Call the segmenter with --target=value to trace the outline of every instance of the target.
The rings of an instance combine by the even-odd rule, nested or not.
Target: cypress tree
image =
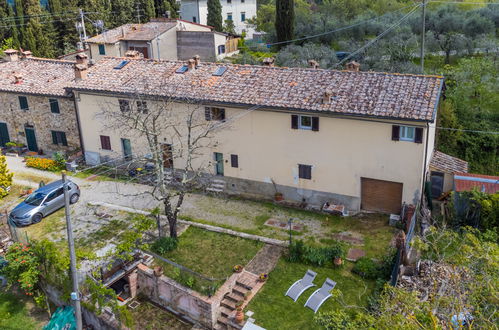
[[[42,17],[40,17],[43,13],[38,0],[24,0],[24,11],[27,17],[27,24],[24,31],[22,44],[25,49],[32,51],[35,56],[46,57],[54,57],[55,53],[54,36],[54,29],[51,20],[51,18],[42,20]]]
[[[223,30],[222,9],[222,7],[220,3],[220,0],[208,0],[207,3],[208,10],[207,21],[207,25],[214,27],[216,31],[222,32]]]
[[[146,21],[151,19],[152,18],[156,17],[156,14],[154,0],[144,0],[142,5],[143,11],[143,13],[146,19]]]
[[[285,41],[293,39],[294,31],[294,16],[295,18],[294,9],[294,0],[276,0],[276,13],[275,26],[278,43],[279,42]]]

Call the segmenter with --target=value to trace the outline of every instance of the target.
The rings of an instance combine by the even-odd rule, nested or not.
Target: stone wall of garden
[[[0,122],[6,122],[10,141],[27,144],[25,132],[25,126],[28,125],[34,127],[38,148],[43,150],[46,154],[57,151],[72,152],[80,148],[79,132],[77,123],[75,105],[72,98],[64,97],[41,96],[7,93],[0,93],[0,105],[2,106]],[[65,132],[68,146],[57,145],[53,144],[52,135],[51,131],[58,131]],[[28,101],[29,110],[21,110],[20,107],[18,96],[26,96]],[[52,113],[50,106],[49,99],[57,99],[60,113]]]
[[[185,319],[195,324],[199,324],[202,326],[210,329],[214,327],[217,321],[220,303],[228,289],[226,286],[230,279],[219,289],[215,295],[211,297],[203,296],[197,292],[183,286],[172,279],[162,275],[157,277],[153,270],[142,264],[140,264],[137,271],[138,276],[137,281],[138,287],[138,291],[157,304]]]

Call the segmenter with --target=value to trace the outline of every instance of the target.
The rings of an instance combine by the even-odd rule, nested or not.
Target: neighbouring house
[[[138,51],[143,58],[174,60],[184,60],[198,55],[207,60],[215,61],[238,53],[237,46],[238,38],[227,34],[214,31],[211,27],[178,19],[169,19],[159,18],[143,24],[126,24],[85,40],[89,47],[91,60],[97,61],[106,56],[112,56],[116,57],[125,56],[127,52],[131,50]]]
[[[224,192],[272,198],[278,191],[287,200],[319,205],[327,201],[345,205],[350,210],[365,210],[398,213],[403,202],[416,204],[420,198],[434,147],[435,123],[443,81],[441,76],[364,72],[358,71],[358,66],[350,66],[351,70],[339,71],[309,68],[285,68],[200,62],[160,61],[141,59],[105,58],[85,72],[85,77],[70,87],[75,96],[81,121],[81,129],[87,162],[92,164],[111,159],[122,159],[147,152],[147,145],[142,136],[121,136],[118,132],[107,129],[102,121],[96,120],[106,104],[113,111],[127,111],[137,100],[133,95],[140,95],[139,110],[154,106],[164,98],[172,100],[176,112],[181,113],[188,105],[185,100],[196,102],[204,112],[203,120],[225,122],[230,127],[216,132],[216,145],[202,155],[204,160],[213,164],[209,171],[220,183]],[[170,152],[175,142],[164,136],[165,152]]]
[[[219,0],[222,7],[222,18],[224,23],[227,19],[233,21],[236,33],[241,34],[246,33],[247,38],[252,39],[254,31],[253,27],[247,24],[247,20],[257,16],[257,0]],[[181,0],[180,17],[185,20],[195,22],[202,24],[207,24],[208,7],[207,0]]]
[[[32,57],[30,52],[25,50],[20,57],[17,50],[9,49],[5,51],[4,61],[0,63],[0,146],[4,146],[9,141],[25,144],[29,151],[43,153],[51,153],[57,151],[72,153],[80,149],[80,141],[74,101],[72,95],[65,88],[69,82],[74,80],[74,69],[76,62]]]
[[[469,191],[475,189],[481,192],[491,194],[496,194],[499,190],[499,176],[493,176],[477,174],[465,173],[456,173],[454,176],[454,191],[458,192]]]
[[[446,154],[437,150],[435,150],[431,159],[429,168],[430,172],[431,188],[432,198],[439,198],[444,193],[448,193],[454,189],[454,178],[456,173],[468,173],[468,162]]]

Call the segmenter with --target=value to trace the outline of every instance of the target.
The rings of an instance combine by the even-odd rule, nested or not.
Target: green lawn
[[[178,319],[172,314],[154,305],[147,300],[140,296],[136,299],[141,303],[136,309],[130,309],[134,322],[132,329],[141,330],[155,330],[159,329],[178,330],[191,330],[192,325],[185,323]]]
[[[322,329],[313,322],[314,312],[310,309],[303,306],[312,293],[322,285],[327,277],[338,283],[333,291],[341,291],[342,298],[330,298],[320,307],[319,312],[323,312],[342,308],[341,299],[346,305],[366,306],[368,297],[374,291],[375,281],[367,281],[354,274],[350,270],[354,264],[347,262],[342,268],[320,267],[288,262],[282,257],[275,269],[270,273],[267,282],[245,310],[254,312],[255,323],[267,329]],[[316,286],[305,291],[295,303],[291,298],[284,296],[289,287],[297,280],[301,278],[309,268],[318,274],[314,282]]]
[[[245,239],[225,234],[217,233],[194,227],[189,227],[179,238],[179,243],[176,249],[162,256],[207,277],[221,279],[217,284],[223,283],[225,278],[229,277],[233,273],[232,267],[238,264],[245,265],[251,260],[263,245],[261,242]],[[197,290],[204,291],[202,287],[210,284],[186,272],[179,274],[172,265],[156,260],[156,262],[162,266],[166,275],[180,281],[181,283],[186,284],[187,279],[184,277],[192,277],[194,282],[191,286]]]
[[[48,315],[44,312],[35,307],[33,301],[14,293],[8,292],[0,291],[0,329],[7,330],[12,330],[41,329],[48,321]]]

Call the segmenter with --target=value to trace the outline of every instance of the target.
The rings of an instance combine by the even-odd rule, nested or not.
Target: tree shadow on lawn
[[[22,295],[14,286],[10,291],[0,291],[0,329],[13,330],[39,329],[48,322],[48,314],[39,308],[34,304],[33,300]]]
[[[339,298],[331,297],[321,306],[318,312],[324,312],[346,308],[340,303],[341,299],[348,305],[363,307],[367,306],[368,297],[373,293],[375,282],[365,280],[350,272],[354,264],[347,262],[342,268],[321,267],[289,262],[282,257],[275,269],[270,273],[269,278],[262,289],[250,303],[246,309],[254,312],[255,323],[267,329],[323,329],[313,321],[315,313],[303,305],[314,291],[322,286],[327,277],[338,283],[333,291],[340,290],[343,295]],[[293,283],[302,278],[308,269],[318,272],[314,282],[316,286],[305,291],[296,302],[284,295]]]

